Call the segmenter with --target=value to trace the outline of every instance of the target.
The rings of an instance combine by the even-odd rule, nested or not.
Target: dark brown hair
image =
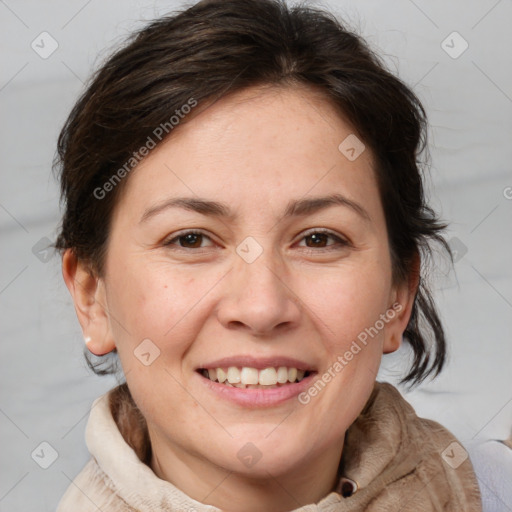
[[[181,12],[158,19],[133,35],[95,74],[70,114],[59,137],[55,168],[59,174],[64,213],[56,247],[61,250],[70,248],[100,276],[102,271],[112,214],[130,172],[126,165],[154,134],[157,127],[166,126],[171,134],[170,117],[180,115],[180,122],[187,122],[182,110],[193,99],[200,107],[236,91],[256,85],[281,86],[309,86],[321,91],[373,152],[378,185],[385,213],[395,282],[404,281],[411,273],[418,253],[422,260],[420,283],[410,320],[404,335],[414,352],[412,367],[402,381],[417,384],[430,374],[437,375],[444,365],[446,354],[445,335],[429,290],[423,279],[433,242],[438,242],[451,255],[449,247],[440,233],[445,227],[427,204],[423,187],[423,164],[419,159],[426,149],[426,114],[416,95],[387,69],[362,38],[346,28],[331,13],[302,5],[289,8],[283,0],[204,0]],[[105,194],[99,194],[107,182],[113,184]]]

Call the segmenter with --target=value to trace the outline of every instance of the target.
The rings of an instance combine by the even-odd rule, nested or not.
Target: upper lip
[[[314,371],[314,368],[309,364],[303,361],[293,358],[282,356],[273,356],[258,358],[248,355],[242,355],[240,356],[235,356],[227,357],[203,364],[197,368],[200,369],[207,369],[220,368],[237,367],[241,368],[245,367],[249,367],[257,369],[263,369],[271,367],[277,368],[280,367],[296,368],[300,370],[309,371]]]

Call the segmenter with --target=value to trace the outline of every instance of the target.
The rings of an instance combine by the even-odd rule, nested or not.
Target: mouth
[[[289,385],[299,383],[316,372],[312,370],[299,368],[292,366],[270,366],[262,368],[258,368],[247,366],[240,367],[236,366],[221,366],[209,368],[200,368],[196,370],[201,376],[215,383],[228,387],[232,387],[242,389],[272,389],[289,386]]]
[[[317,369],[303,360],[282,356],[256,357],[252,355],[237,355],[202,363],[196,367],[195,373],[206,392],[216,399],[228,402],[238,407],[254,409],[259,408],[279,407],[288,403],[311,385],[318,373]]]

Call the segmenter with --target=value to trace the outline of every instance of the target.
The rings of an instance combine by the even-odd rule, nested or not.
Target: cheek
[[[166,262],[146,262],[140,265],[127,265],[121,270],[112,273],[109,282],[109,309],[114,337],[121,358],[129,351],[133,352],[143,339],[149,339],[160,349],[163,360],[167,357],[176,364],[178,355],[186,350],[204,323],[202,301],[220,278],[217,272],[201,273],[196,269],[187,269],[173,268]]]
[[[171,328],[175,312],[180,309],[180,301],[187,300],[178,291],[177,285],[171,286],[165,273],[152,271],[146,267],[142,266],[138,268],[125,268],[123,272],[112,273],[109,283],[109,311],[114,319],[113,325],[116,342],[123,343],[128,337],[135,343],[140,336],[147,337],[155,336],[160,339],[165,331]]]
[[[375,263],[371,265],[365,265],[363,272],[360,266],[348,265],[333,272],[321,274],[302,281],[299,294],[307,305],[317,314],[311,318],[316,318],[320,327],[325,334],[325,342],[328,346],[330,353],[342,351],[365,330],[371,328],[390,305],[388,303],[390,292],[390,273],[386,266]]]
[[[135,401],[146,418],[159,418],[165,409],[165,418],[170,419],[184,407],[192,411],[197,405],[179,385],[183,380],[182,359],[196,337],[203,322],[197,318],[201,311],[196,305],[208,290],[208,283],[180,271],[169,272],[169,265],[147,262],[142,265],[125,265],[123,269],[111,272],[109,282],[109,308],[111,328],[125,376]],[[165,399],[169,396],[180,397],[175,401]],[[198,289],[198,282],[204,283]]]

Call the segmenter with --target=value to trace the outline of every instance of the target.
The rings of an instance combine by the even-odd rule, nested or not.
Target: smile
[[[203,368],[199,370],[202,376],[212,381],[229,387],[233,387],[245,389],[270,389],[285,386],[291,383],[301,382],[304,378],[309,376],[311,372],[293,367],[280,366],[278,367],[267,367],[259,370],[253,367],[242,367],[231,366],[223,368],[221,367],[207,369]]]

